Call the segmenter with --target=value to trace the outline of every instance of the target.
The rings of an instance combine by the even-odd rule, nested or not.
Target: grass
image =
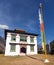
[[[35,55],[29,56],[5,56],[2,54],[0,54],[0,65],[54,65],[54,55],[48,55],[48,58],[50,62],[48,63],[44,63],[44,55],[42,54]]]

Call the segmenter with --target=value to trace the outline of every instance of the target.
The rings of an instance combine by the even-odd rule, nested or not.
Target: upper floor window
[[[32,36],[30,36],[30,42],[33,43],[34,41],[34,37]]]
[[[16,35],[15,34],[11,34],[11,41],[16,41]]]
[[[20,41],[22,41],[26,42],[27,40],[27,36],[23,35],[20,35]]]

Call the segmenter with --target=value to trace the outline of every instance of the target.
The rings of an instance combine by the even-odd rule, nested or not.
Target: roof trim
[[[13,33],[22,34],[29,35],[38,36],[38,34],[31,33],[23,32],[13,30],[9,30],[5,29],[5,38],[6,40],[7,32]]]

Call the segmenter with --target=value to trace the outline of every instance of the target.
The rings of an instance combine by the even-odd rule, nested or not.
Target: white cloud
[[[8,29],[10,28],[6,25],[4,25],[0,24],[0,29]]]

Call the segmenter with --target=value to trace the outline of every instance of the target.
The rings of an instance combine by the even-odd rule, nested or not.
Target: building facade
[[[10,56],[23,55],[32,55],[37,54],[37,36],[39,35],[36,34],[28,33],[22,30],[5,30],[5,35],[6,43],[5,52],[5,56]]]

